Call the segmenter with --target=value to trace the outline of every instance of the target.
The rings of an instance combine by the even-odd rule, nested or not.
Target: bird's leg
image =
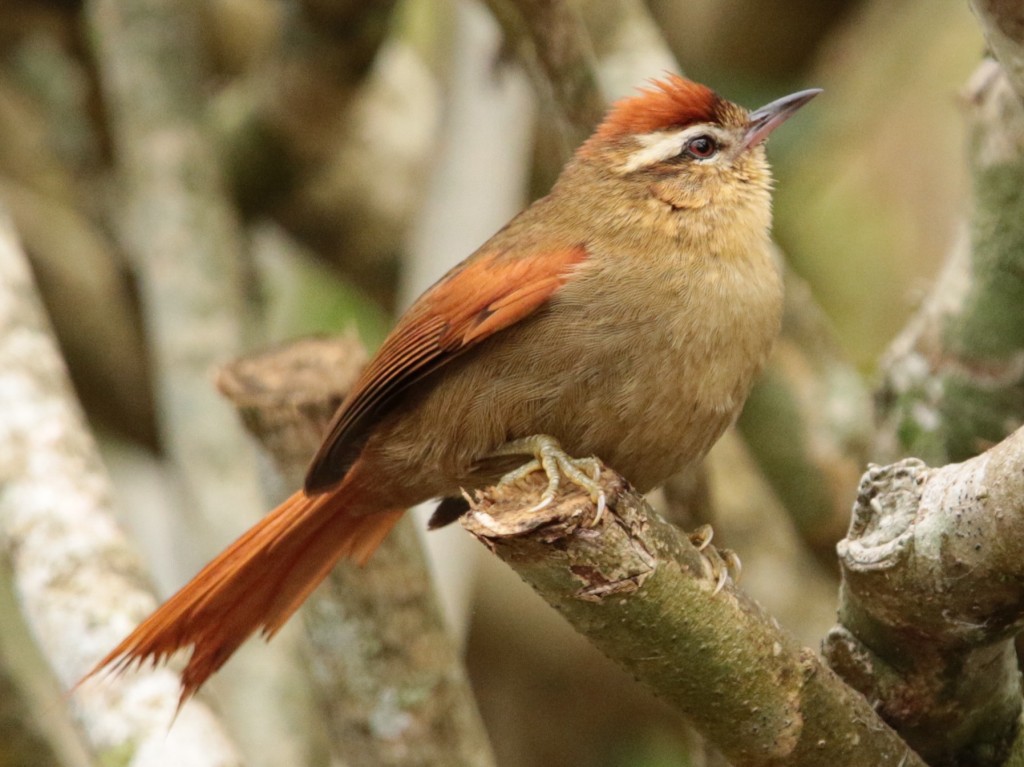
[[[549,505],[554,499],[563,476],[587,492],[596,506],[595,524],[600,520],[606,505],[606,496],[599,482],[601,469],[601,463],[594,457],[574,458],[567,454],[555,438],[545,435],[534,435],[506,443],[495,450],[491,456],[522,455],[532,455],[533,459],[522,466],[504,475],[499,482],[499,486],[513,483],[537,471],[543,471],[548,478],[548,483],[539,503],[530,510],[538,511]]]

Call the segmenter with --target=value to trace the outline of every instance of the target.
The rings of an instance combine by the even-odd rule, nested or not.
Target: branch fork
[[[865,696],[931,764],[998,764],[1020,738],[1021,687],[1013,639],[1024,622],[1024,435],[1023,428],[986,452],[965,462],[931,469],[918,459],[906,459],[887,467],[872,466],[862,479],[849,535],[837,546],[843,571],[839,624],[827,635],[823,649],[832,667]]]

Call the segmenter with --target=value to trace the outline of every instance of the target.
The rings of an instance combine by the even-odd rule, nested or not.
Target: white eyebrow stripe
[[[641,144],[642,148],[630,154],[620,168],[624,172],[631,172],[656,163],[670,159],[680,154],[683,147],[684,136],[687,131],[679,131],[671,133],[661,132],[636,136],[636,140]]]
[[[720,131],[710,124],[702,123],[680,130],[671,132],[663,131],[639,135],[635,138],[642,148],[630,154],[619,168],[621,172],[628,173],[676,157],[682,152],[683,148],[691,139],[701,135],[709,134],[716,137],[720,136]]]

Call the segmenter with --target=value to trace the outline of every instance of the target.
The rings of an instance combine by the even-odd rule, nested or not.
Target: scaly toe
[[[508,443],[495,451],[494,455],[533,454],[535,459],[506,474],[499,481],[498,486],[511,484],[539,470],[544,471],[549,480],[539,503],[530,510],[539,511],[550,505],[556,496],[563,476],[588,493],[596,508],[595,516],[590,525],[597,525],[607,507],[606,495],[600,484],[602,466],[598,458],[590,457],[577,459],[569,456],[554,438],[542,434]]]
[[[497,484],[498,487],[504,487],[513,484],[535,472],[543,469],[540,461],[534,458],[521,466],[507,473],[501,477]]]
[[[701,556],[706,574],[716,582],[712,595],[717,595],[726,585],[731,580],[734,584],[738,583],[742,570],[742,564],[738,555],[730,549],[718,549],[711,545],[713,531],[710,525],[703,525],[688,535],[691,542],[697,549]]]
[[[593,527],[597,525],[601,519],[607,506],[607,501],[605,493],[599,482],[601,464],[594,458],[573,459],[563,453],[557,460],[558,470],[576,485],[588,493],[596,509],[594,517],[587,526]],[[595,476],[593,478],[587,474],[583,467],[588,467]]]

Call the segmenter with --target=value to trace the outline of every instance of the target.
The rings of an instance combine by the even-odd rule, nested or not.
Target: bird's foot
[[[508,442],[497,449],[492,455],[497,456],[526,454],[534,456],[533,460],[506,474],[499,481],[498,486],[511,484],[537,471],[543,471],[548,479],[548,484],[541,496],[541,501],[529,511],[539,511],[551,504],[564,477],[588,493],[596,508],[596,513],[591,525],[595,525],[600,521],[606,506],[605,492],[599,482],[602,464],[595,457],[573,458],[567,454],[555,438],[545,435],[535,435],[529,437]]]
[[[689,534],[690,541],[697,549],[701,555],[710,575],[716,582],[714,594],[720,592],[730,578],[734,583],[738,583],[742,572],[742,562],[736,553],[728,549],[718,549],[710,545],[714,534],[711,525],[706,524],[699,527]]]

